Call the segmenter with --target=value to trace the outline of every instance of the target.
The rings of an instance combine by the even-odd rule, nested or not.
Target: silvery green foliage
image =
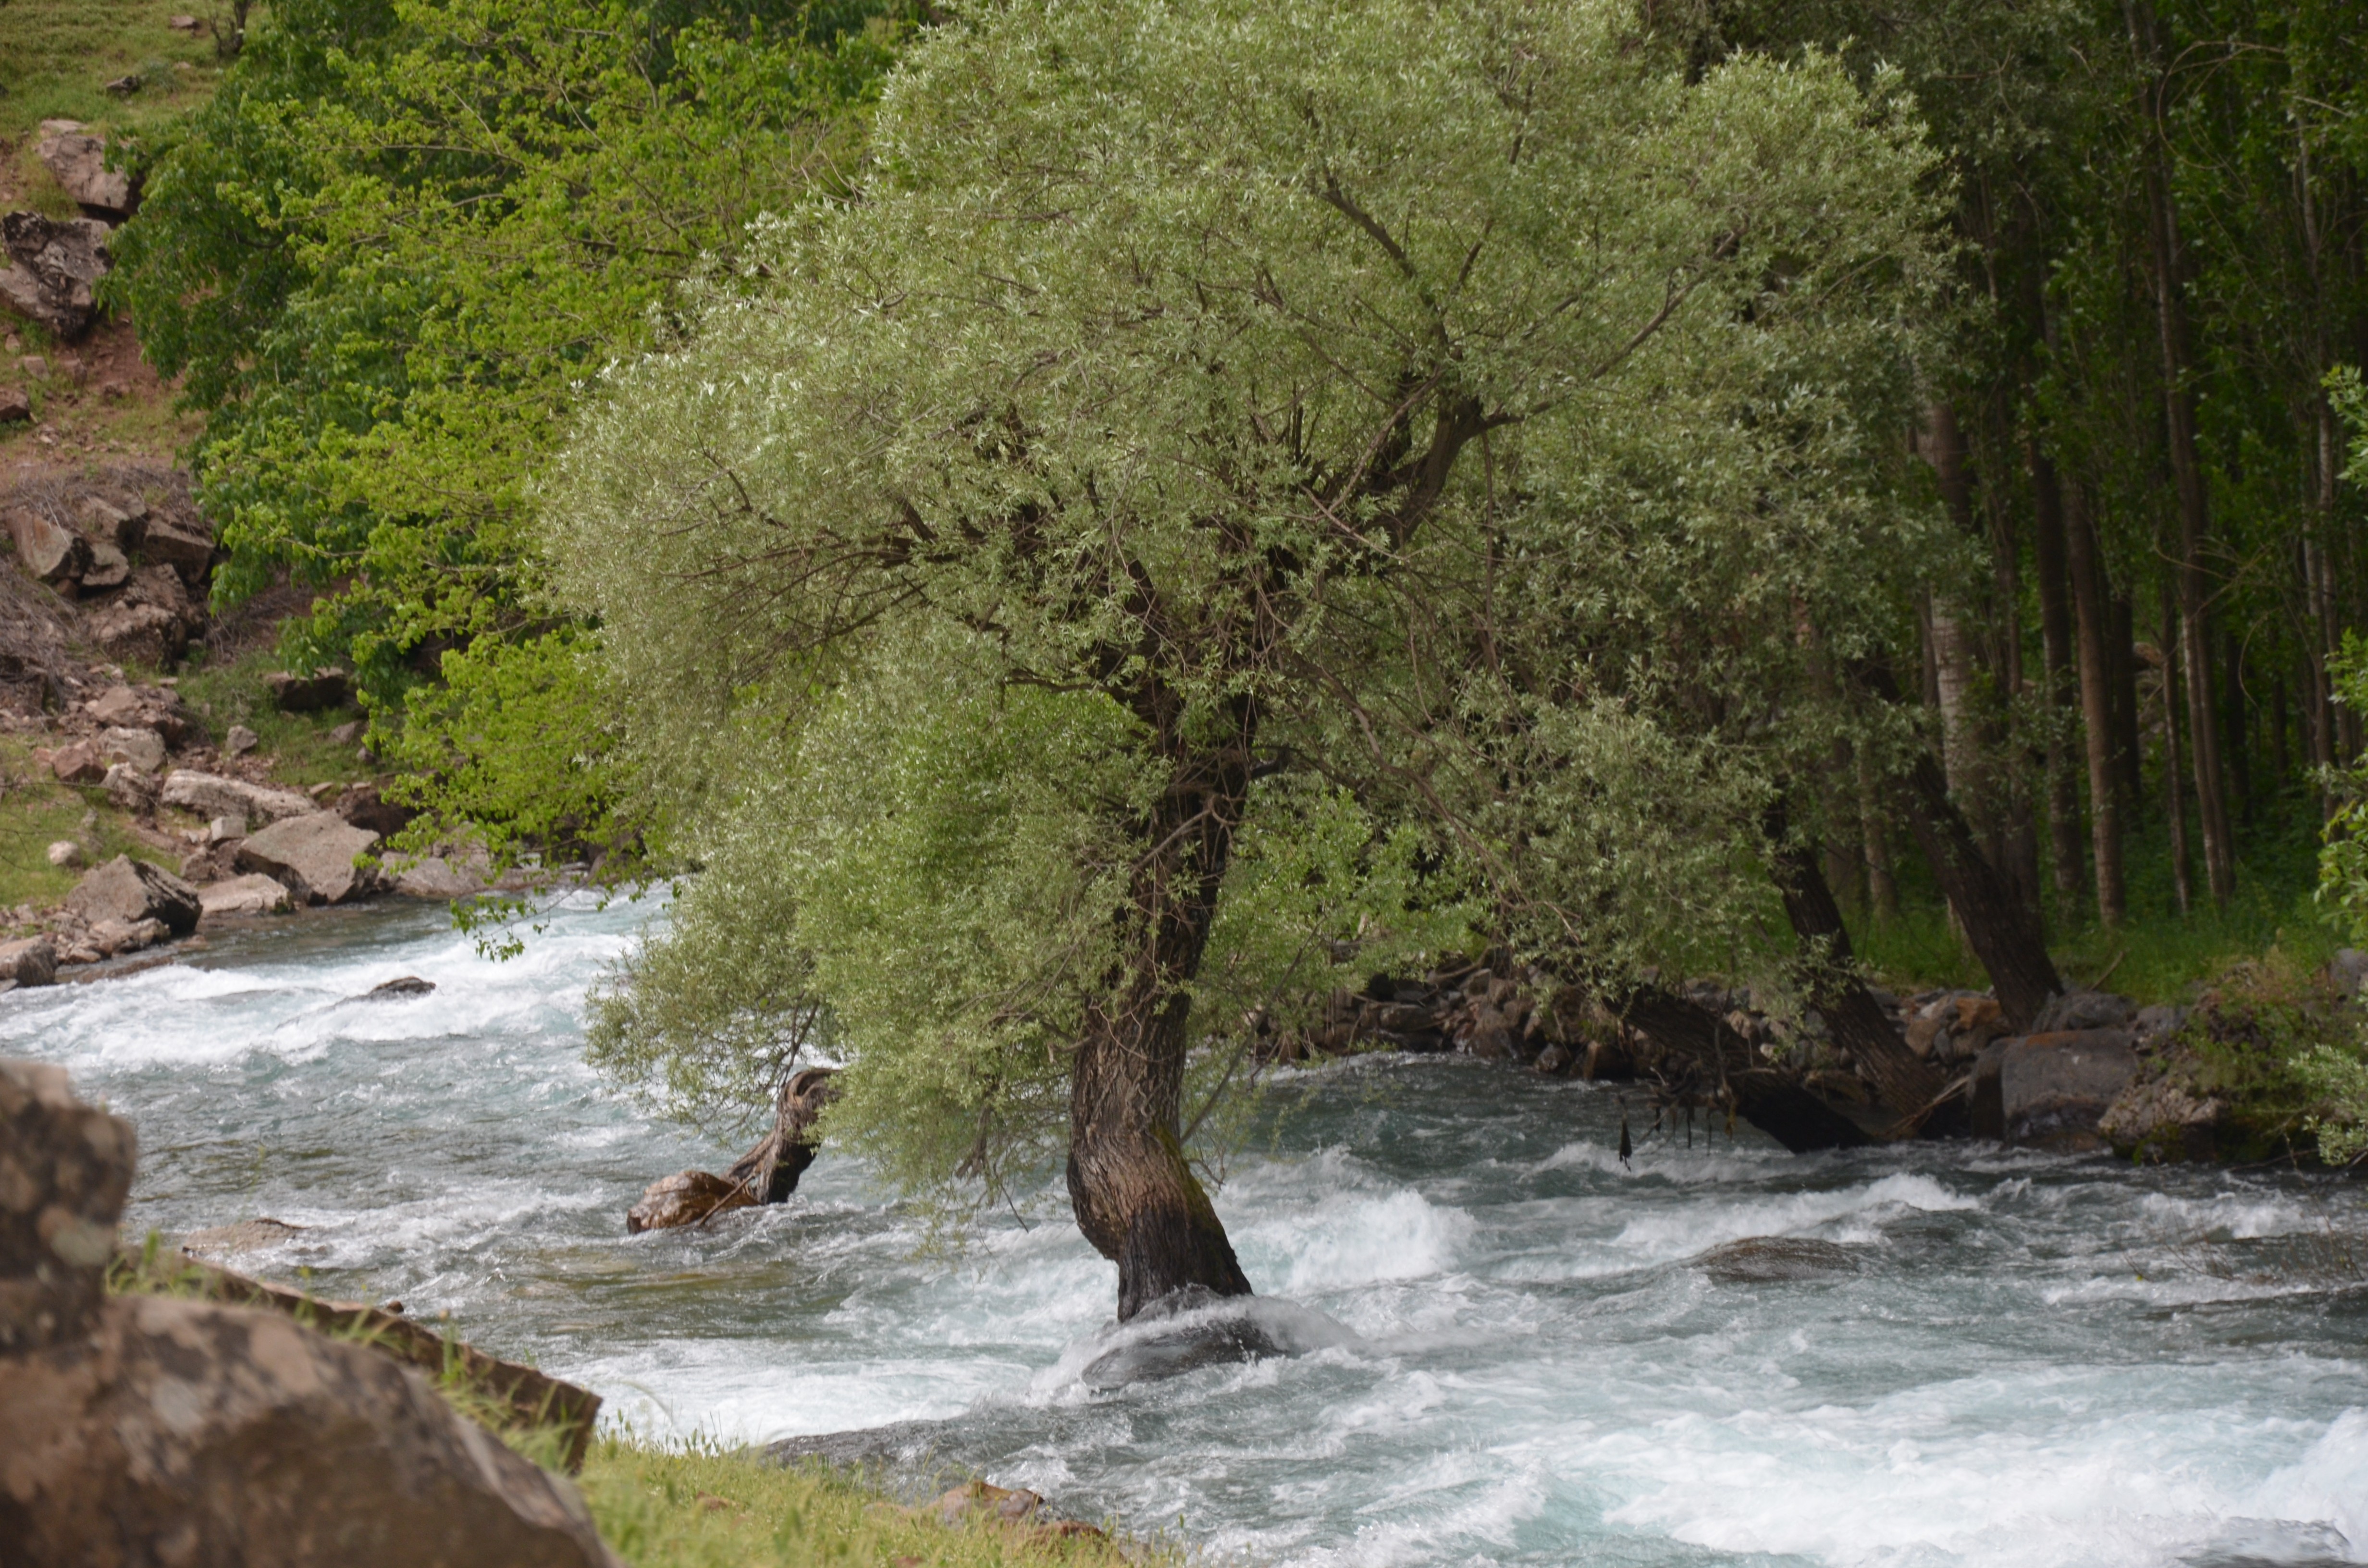
[[[1118,957],[1107,946],[1148,803],[1185,754],[1256,705],[1259,741],[1292,782],[1257,790],[1198,995],[1197,1027],[1225,1038],[1261,976],[1310,994],[1384,957],[1460,937],[1467,888],[1590,939],[1625,931],[1622,964],[1732,931],[1768,765],[1741,738],[1777,721],[1803,592],[1844,643],[1887,599],[1913,519],[1866,481],[1874,423],[1895,403],[1927,257],[1924,150],[1894,112],[1828,67],[1731,60],[1687,84],[1615,4],[1022,4],[942,28],[889,85],[876,127],[874,176],[844,208],[761,224],[738,284],[693,301],[675,351],[615,367],[551,494],[562,586],[596,615],[639,756],[701,825],[676,946],[709,942],[702,904],[766,905],[854,1067],[832,1125],[916,1186],[1055,1146],[1069,1029]],[[662,943],[626,979],[663,987]],[[1320,896],[1281,897],[1284,864]]]

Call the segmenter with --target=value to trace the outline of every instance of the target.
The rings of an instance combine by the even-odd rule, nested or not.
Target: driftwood
[[[627,1233],[703,1224],[716,1216],[736,1209],[785,1202],[815,1156],[814,1122],[837,1092],[831,1082],[836,1069],[818,1067],[799,1071],[782,1086],[772,1128],[723,1176],[689,1169],[651,1183],[627,1214]]]
[[[596,1393],[524,1365],[499,1359],[395,1312],[355,1302],[323,1300],[293,1289],[248,1278],[184,1253],[163,1266],[129,1249],[120,1257],[121,1268],[180,1293],[229,1304],[263,1308],[282,1312],[317,1330],[350,1338],[438,1378],[454,1371],[475,1391],[502,1403],[524,1426],[554,1428],[564,1436],[564,1461],[569,1472],[580,1471],[602,1401]]]

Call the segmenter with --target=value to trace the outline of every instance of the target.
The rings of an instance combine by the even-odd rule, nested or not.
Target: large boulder
[[[11,509],[7,516],[9,533],[23,571],[33,579],[56,586],[76,580],[90,562],[89,544],[78,534],[41,514],[24,506]]]
[[[319,805],[304,794],[188,769],[176,769],[165,778],[160,795],[162,803],[205,818],[239,817],[251,824],[270,824],[319,812]]]
[[[211,566],[214,549],[213,541],[201,534],[174,524],[152,520],[139,551],[143,563],[172,569],[185,584],[193,586],[203,582]]]
[[[137,199],[132,180],[128,172],[107,170],[105,139],[87,132],[82,123],[68,119],[42,120],[35,153],[75,203],[101,218],[120,219],[130,214]]]
[[[143,920],[155,919],[175,936],[184,936],[195,928],[202,912],[199,892],[180,878],[155,866],[121,856],[88,873],[64,901],[65,906],[93,926],[105,920],[118,920],[131,926]]]
[[[291,908],[290,892],[285,884],[272,877],[261,874],[248,874],[211,884],[199,890],[201,903],[206,916],[262,915],[286,912]]]
[[[74,1341],[88,1330],[103,1299],[104,1269],[116,1244],[116,1226],[131,1181],[136,1143],[130,1124],[74,1098],[64,1070],[42,1063],[0,1060],[0,1369],[8,1357]],[[27,1451],[17,1402],[0,1392],[0,1409],[8,1412],[8,1437],[0,1446],[0,1467]],[[0,1543],[20,1539],[9,1530],[0,1501]]]
[[[288,885],[292,895],[303,902],[335,903],[373,892],[378,881],[375,874],[357,865],[355,859],[379,843],[379,835],[353,826],[333,813],[320,812],[279,821],[244,840],[235,856],[240,869],[269,875]]]
[[[1973,1134],[2011,1143],[2077,1153],[2106,1146],[2098,1126],[2108,1109],[2136,1077],[2140,1063],[2128,1032],[2120,1028],[2042,1033],[1998,1041],[1983,1052],[1975,1067],[1971,1117]]]
[[[154,605],[120,599],[96,611],[88,619],[88,637],[112,661],[165,668],[178,661],[188,646],[188,631],[181,618]]]
[[[485,883],[466,863],[457,866],[445,857],[432,856],[404,864],[396,874],[393,890],[400,896],[427,900],[448,901],[472,896],[484,891]]]
[[[108,763],[127,762],[143,772],[154,773],[163,766],[167,752],[164,738],[152,729],[133,726],[120,726],[105,730],[98,738],[100,760]]]
[[[615,1568],[575,1488],[517,1455],[445,1403],[422,1373],[366,1345],[330,1338],[277,1312],[152,1294],[106,1299],[103,1286],[133,1166],[130,1125],[74,1100],[58,1068],[0,1062],[0,1409],[7,1413],[0,1467],[0,1560],[29,1568],[341,1564],[341,1568]]]

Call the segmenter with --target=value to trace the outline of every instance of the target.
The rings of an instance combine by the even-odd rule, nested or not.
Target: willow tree
[[[1403,650],[1429,596],[1374,585],[1486,574],[1497,557],[1473,544],[1590,492],[1647,431],[1670,453],[1732,415],[1690,397],[1750,335],[1779,338],[1794,299],[1818,300],[1918,249],[1925,160],[1911,133],[1831,68],[1735,59],[1688,74],[1619,5],[1372,0],[1062,6],[1026,0],[970,12],[918,46],[883,94],[869,173],[845,205],[763,225],[736,276],[689,302],[675,347],[617,369],[549,496],[560,580],[598,623],[621,722],[705,872],[602,1017],[601,1050],[645,1067],[700,1032],[649,1030],[653,989],[697,984],[734,1028],[791,998],[727,991],[752,923],[781,960],[760,972],[825,1004],[849,1068],[828,1129],[913,1184],[1006,1172],[1062,1149],[1080,1230],[1118,1267],[1121,1319],[1175,1290],[1250,1289],[1191,1163],[1194,1131],[1224,1087],[1244,987],[1296,961],[1421,937],[1453,838],[1376,834],[1361,804],[1326,783],[1370,773],[1358,699],[1410,677]],[[1815,381],[1827,370],[1811,332],[1759,365]],[[1748,548],[1749,497],[1722,513]]]

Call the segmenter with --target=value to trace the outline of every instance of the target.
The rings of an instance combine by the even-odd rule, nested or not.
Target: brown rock
[[[106,169],[104,139],[86,133],[77,121],[50,120],[41,122],[41,133],[36,144],[36,154],[77,204],[104,216],[124,217],[132,210],[136,196],[129,173]]]
[[[422,1374],[363,1346],[333,1340],[273,1312],[157,1296],[132,1296],[108,1302],[87,1337],[0,1361],[0,1404],[10,1410],[11,1441],[0,1449],[0,1533],[28,1563],[121,1568],[150,1564],[338,1564],[340,1568],[609,1568],[615,1562],[572,1486],[515,1454],[446,1403]]]
[[[77,741],[60,748],[51,756],[51,766],[53,773],[60,781],[71,784],[96,784],[104,780],[108,766],[101,760],[97,744],[90,741]]]
[[[144,563],[170,567],[191,587],[202,582],[211,569],[214,547],[211,540],[174,524],[152,521],[139,552]]]
[[[94,613],[88,623],[89,637],[112,661],[164,668],[177,661],[188,649],[188,630],[178,616],[153,605],[119,600]]]
[[[318,812],[317,805],[303,794],[188,769],[176,769],[165,778],[161,793],[162,803],[206,818],[237,816],[250,823],[269,824]]]
[[[144,950],[166,939],[170,934],[161,921],[152,918],[131,922],[107,918],[95,922],[87,927],[87,944],[106,958]]]
[[[89,545],[79,535],[29,508],[17,507],[8,514],[9,528],[22,569],[37,580],[55,585],[75,580],[90,562]]]
[[[21,987],[45,986],[54,983],[58,957],[54,947],[48,936],[0,942],[0,976]]]
[[[90,562],[82,574],[81,586],[85,593],[102,592],[122,585],[130,577],[131,569],[128,559],[112,544],[101,541],[89,544]]]
[[[32,407],[28,392],[17,387],[0,387],[0,424],[28,423],[32,416]]]
[[[273,878],[259,874],[250,874],[214,883],[200,890],[201,905],[206,915],[244,915],[285,913],[292,906],[288,887]]]
[[[138,551],[145,537],[147,509],[144,503],[134,501],[130,507],[120,506],[99,495],[86,494],[76,503],[76,520],[91,537],[126,552]]]
[[[241,843],[235,858],[241,869],[262,872],[286,883],[294,896],[306,903],[337,903],[376,891],[376,874],[356,865],[356,858],[379,842],[379,835],[348,824],[332,812],[320,812],[288,818],[250,835]]]
[[[152,777],[131,763],[118,761],[109,767],[103,781],[103,786],[111,803],[120,810],[135,815],[145,816],[153,812],[156,803],[156,786]]]
[[[639,1200],[628,1210],[627,1226],[629,1235],[651,1230],[701,1224],[717,1214],[757,1205],[757,1199],[746,1187],[703,1170],[687,1170],[649,1184]]]
[[[337,801],[336,812],[351,824],[390,837],[409,824],[417,815],[416,809],[386,801],[376,784],[363,783],[349,788]]]
[[[173,874],[153,865],[120,856],[87,874],[64,901],[65,906],[92,925],[111,918],[130,924],[154,918],[175,935],[186,935],[195,928],[202,911],[198,891]]]
[[[32,211],[17,211],[0,216],[0,248],[9,264],[0,277],[0,296],[64,342],[77,341],[88,329],[96,313],[94,286],[108,268],[107,225],[86,218],[59,222]]]
[[[135,1142],[131,1124],[73,1098],[64,1071],[48,1064],[0,1060],[0,1378],[14,1355],[74,1341],[90,1326],[103,1296],[104,1274],[133,1172]],[[0,1392],[0,1408],[9,1414],[8,1440],[0,1444],[0,1467],[29,1457],[17,1403]],[[21,1539],[10,1529],[0,1500],[0,1542]]]

